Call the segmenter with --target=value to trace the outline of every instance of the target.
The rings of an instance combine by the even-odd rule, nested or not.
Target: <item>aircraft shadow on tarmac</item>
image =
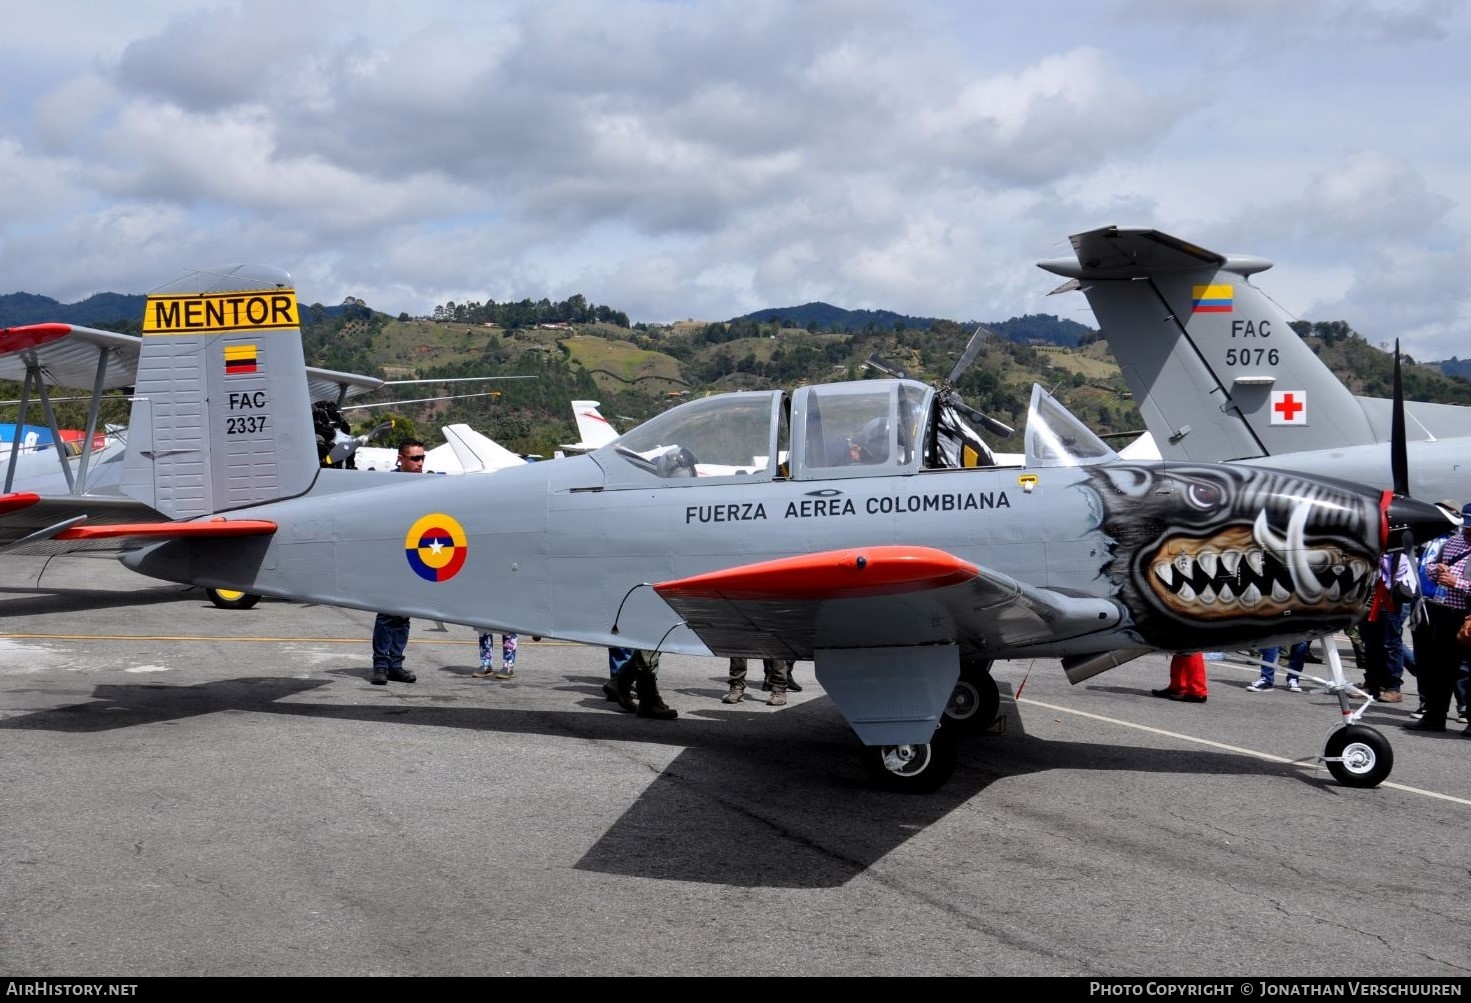
[[[0,619],[21,617],[32,618],[48,614],[90,611],[105,608],[145,606],[177,602],[188,598],[189,586],[165,585],[126,591],[111,589],[49,588],[42,586],[0,587],[0,596],[16,596],[6,600],[0,610]],[[210,605],[202,592],[193,589],[204,607]]]
[[[708,700],[711,708],[687,709],[676,722],[648,721],[616,710],[601,695],[602,676],[567,676],[556,689],[582,695],[564,711],[444,705],[458,696],[435,697],[421,704],[282,702],[331,684],[334,680],[245,677],[193,685],[106,684],[95,687],[92,701],[36,711],[0,721],[0,730],[36,729],[87,734],[229,711],[470,729],[487,732],[587,739],[609,745],[606,755],[619,756],[618,743],[678,745],[682,750],[579,861],[577,868],[602,873],[749,887],[820,888],[841,886],[997,781],[1055,769],[1219,775],[1281,774],[1290,768],[1243,755],[1213,750],[1148,749],[1140,746],[1041,740],[1026,735],[1009,686],[1002,684],[1007,736],[977,735],[962,740],[955,773],[939,792],[918,797],[871,789],[858,762],[856,741],[826,698],[775,709],[719,710],[719,689],[683,688],[678,703],[688,708],[689,698]],[[341,677],[359,676],[359,670],[333,670]]]

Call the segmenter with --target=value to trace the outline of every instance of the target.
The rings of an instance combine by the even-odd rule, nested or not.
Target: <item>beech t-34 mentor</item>
[[[999,698],[989,672],[993,658],[1057,657],[1075,682],[1138,652],[1254,647],[1347,627],[1361,612],[1388,537],[1406,530],[1425,540],[1457,524],[1458,517],[1412,498],[1323,478],[1236,466],[1124,462],[1042,390],[1034,388],[1022,467],[945,467],[959,435],[935,388],[904,378],[719,395],[682,403],[590,454],[509,468],[491,477],[394,477],[319,467],[292,287],[285,272],[251,266],[176,282],[149,299],[123,483],[126,493],[177,522],[99,527],[98,532],[139,537],[123,563],[156,578],[613,646],[705,655],[813,659],[818,680],[860,740],[874,779],[894,789],[932,790],[951,770],[954,733],[993,721]],[[1383,779],[1392,756],[1379,733],[1355,724],[1333,731],[1322,756],[1340,781],[1369,787]],[[208,323],[216,297],[262,301],[239,327]],[[31,498],[0,497],[0,511],[23,512]],[[168,304],[192,298],[204,305],[169,313]],[[699,469],[748,471],[698,476]]]

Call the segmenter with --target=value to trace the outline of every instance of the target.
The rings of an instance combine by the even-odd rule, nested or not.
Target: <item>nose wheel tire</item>
[[[1389,777],[1395,757],[1387,739],[1375,729],[1362,725],[1349,725],[1333,732],[1326,742],[1323,757],[1330,773],[1339,782],[1348,787],[1373,788]]]
[[[895,745],[865,746],[862,751],[863,764],[870,779],[880,789],[900,793],[929,793],[935,791],[949,778],[955,766],[956,756],[953,741],[938,728],[930,742]]]
[[[224,609],[247,610],[254,607],[260,600],[262,596],[237,590],[219,589],[205,589],[211,603],[217,607]]]
[[[992,725],[998,716],[1000,705],[999,687],[990,674],[991,661],[962,664],[960,676],[943,711],[943,725],[964,734],[973,734],[984,730]]]

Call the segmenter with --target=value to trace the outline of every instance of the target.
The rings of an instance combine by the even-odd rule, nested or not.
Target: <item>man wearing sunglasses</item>
[[[380,612],[375,619],[372,641],[373,653],[373,667],[370,682],[374,685],[385,685],[390,681],[414,683],[417,675],[402,666],[410,628],[410,618]],[[408,439],[399,446],[397,472],[422,473],[426,452],[425,444],[415,439]]]

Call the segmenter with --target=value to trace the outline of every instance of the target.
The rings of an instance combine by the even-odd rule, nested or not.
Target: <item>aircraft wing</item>
[[[382,379],[364,375],[339,372],[310,366],[305,369],[312,402],[331,401],[358,396],[378,389],[385,384]]]
[[[23,382],[30,368],[39,364],[49,386],[92,389],[96,380],[100,361],[106,362],[102,390],[131,386],[135,379],[141,342],[137,336],[114,333],[63,323],[45,323],[0,329],[0,379]]]
[[[1007,652],[1118,628],[1124,611],[1114,602],[1096,598],[1074,598],[1049,589],[1033,587],[930,547],[879,546],[816,553],[751,564],[657,584],[653,587],[716,656],[749,655],[804,660],[820,649],[958,644],[1005,658]]]
[[[133,386],[136,380],[141,337],[63,323],[43,323],[0,329],[0,379],[23,382],[31,368],[39,366],[47,386],[91,390],[96,384],[100,364],[103,371],[101,387],[102,391]],[[333,401],[370,392],[382,386],[384,381],[375,377],[307,367],[307,379],[312,401]]]

